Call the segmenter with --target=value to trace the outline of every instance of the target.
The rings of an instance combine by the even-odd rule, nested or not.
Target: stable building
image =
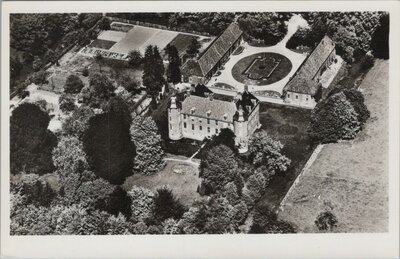
[[[198,59],[190,59],[185,62],[181,69],[182,77],[182,82],[190,83],[195,85],[200,84],[205,84],[220,67],[227,61],[229,57],[233,52],[241,43],[243,39],[243,31],[241,30],[236,22],[230,24],[226,30],[210,44]]]
[[[299,69],[284,88],[283,93],[284,102],[290,105],[306,108],[314,108],[316,104],[322,96],[322,87],[320,83],[321,76],[324,72],[336,59],[335,44],[328,36],[325,36],[300,67]]]
[[[235,142],[238,147],[240,153],[248,151],[249,138],[260,125],[259,120],[259,100],[246,90],[242,93],[238,93],[236,97],[231,101],[226,101],[215,99],[213,93],[208,90],[202,95],[196,94],[196,89],[191,89],[184,95],[183,100],[179,100],[176,96],[171,97],[171,101],[168,110],[169,132],[169,138],[173,140],[177,140],[185,138],[200,140],[211,137],[220,133],[221,129],[228,128],[234,132],[235,136]]]

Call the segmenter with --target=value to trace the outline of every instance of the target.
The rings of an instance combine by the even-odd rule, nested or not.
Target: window
[[[183,117],[183,119],[186,119],[186,114],[184,114]]]
[[[170,124],[170,129],[172,129],[172,124]]]
[[[200,124],[199,129],[201,132],[202,130],[202,126]]]
[[[192,124],[192,130],[196,129],[195,128],[194,124]]]
[[[296,99],[298,99],[298,95],[296,95]]]
[[[215,129],[215,133],[218,134],[218,129]]]
[[[171,120],[171,115],[169,118],[170,122]]]
[[[215,121],[216,125],[218,125],[218,121],[217,120]]]
[[[308,101],[308,97],[306,97],[306,101]]]
[[[187,128],[187,125],[185,121],[184,124],[184,128]]]
[[[210,119],[207,119],[207,124],[210,124]]]
[[[290,94],[288,92],[287,97],[290,98]]]
[[[210,133],[210,127],[207,127],[207,132]]]

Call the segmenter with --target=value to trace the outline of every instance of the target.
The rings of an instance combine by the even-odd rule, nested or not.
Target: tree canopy
[[[11,173],[15,174],[20,172],[42,174],[50,173],[55,169],[51,158],[52,149],[57,145],[57,138],[52,132],[47,129],[50,119],[49,115],[44,111],[40,109],[37,105],[29,103],[23,103],[12,111],[12,114],[10,120],[10,161]]]

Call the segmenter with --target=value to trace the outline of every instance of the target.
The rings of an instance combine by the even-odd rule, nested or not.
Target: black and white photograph
[[[2,123],[2,140],[6,129],[8,146],[2,145],[2,185],[7,180],[7,188],[1,193],[7,192],[7,217],[9,237],[68,236],[119,236],[141,238],[152,236],[218,236],[263,237],[297,236],[303,234],[389,234],[389,168],[390,162],[389,143],[398,145],[398,132],[391,132],[389,112],[391,91],[389,71],[399,70],[388,65],[394,59],[398,60],[390,41],[393,36],[393,11],[378,6],[368,11],[347,10],[329,11],[279,10],[197,11],[173,11],[156,9],[117,11],[113,8],[89,12],[73,11],[16,11],[7,13],[7,36],[2,31],[2,44],[8,55],[2,57],[2,72],[8,83],[2,85],[2,121],[7,119],[7,130]]]

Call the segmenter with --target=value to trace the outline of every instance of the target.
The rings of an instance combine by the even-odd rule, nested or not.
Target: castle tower
[[[240,153],[244,153],[248,151],[248,126],[247,128],[248,121],[246,121],[244,117],[244,113],[241,104],[238,109],[238,115],[236,120],[234,120],[234,133],[236,137],[235,138],[235,143],[238,147],[238,149]]]
[[[173,95],[171,98],[171,103],[169,108],[168,109],[169,130],[169,138],[172,140],[178,140],[182,138],[183,137],[182,132],[181,114],[181,110],[177,104],[175,95],[174,97]]]

